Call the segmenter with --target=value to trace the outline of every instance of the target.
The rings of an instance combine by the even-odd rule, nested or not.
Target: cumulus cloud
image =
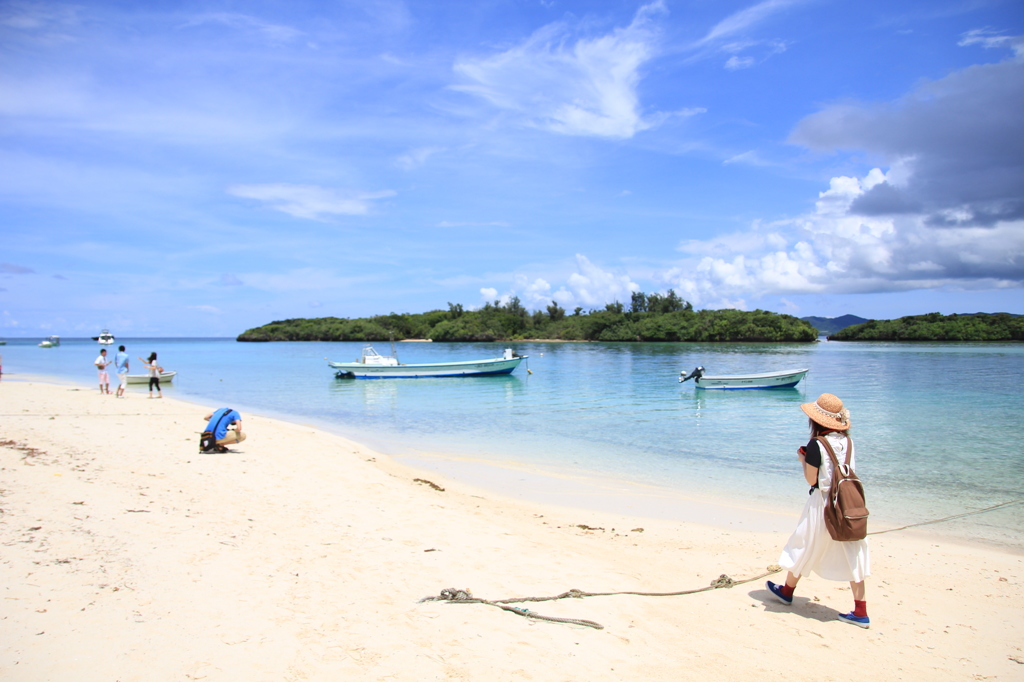
[[[851,212],[865,216],[922,214],[929,225],[940,227],[991,227],[1001,222],[1024,219],[1024,116],[1024,59],[1012,58],[998,63],[972,66],[935,81],[924,83],[906,96],[892,102],[874,104],[839,104],[826,107],[799,122],[791,136],[791,141],[818,151],[863,150],[879,157],[895,169],[903,169],[899,177],[873,185],[850,206]],[[1016,37],[993,43],[1011,48]],[[964,38],[969,44],[982,38]]]
[[[990,226],[960,224],[936,230],[927,214],[861,215],[853,208],[878,187],[896,184],[893,174],[874,169],[862,178],[834,177],[828,189],[820,193],[813,212],[795,219],[766,224],[757,222],[746,232],[720,236],[710,240],[689,240],[678,245],[684,261],[664,274],[663,279],[682,296],[700,306],[745,305],[745,298],[772,295],[820,293],[834,294],[897,291],[954,285],[962,288],[1024,286],[1024,220],[1000,221]]]
[[[564,279],[557,289],[545,278],[518,273],[513,276],[513,283],[509,290],[499,296],[497,288],[484,288],[479,291],[485,301],[498,300],[505,304],[513,297],[519,297],[526,308],[533,309],[543,309],[554,300],[567,309],[577,307],[600,307],[616,301],[628,303],[633,292],[640,291],[640,287],[628,274],[607,270],[597,265],[581,254],[576,254],[573,266],[567,274],[560,274],[559,279]]]
[[[466,82],[453,88],[481,97],[497,108],[513,113],[530,125],[562,134],[616,138],[628,138],[660,122],[665,116],[643,117],[637,92],[642,67],[656,54],[657,32],[652,18],[666,11],[662,0],[641,6],[630,25],[596,37],[574,37],[573,28],[564,23],[550,24],[538,30],[523,43],[496,55],[483,58],[465,58],[454,65],[455,70]]]
[[[349,191],[316,186],[284,184],[258,184],[254,185],[236,185],[229,188],[228,192],[235,196],[254,199],[265,203],[274,209],[296,217],[314,220],[323,220],[332,215],[365,215],[370,211],[372,201],[393,196],[395,192],[391,190],[372,192]]]

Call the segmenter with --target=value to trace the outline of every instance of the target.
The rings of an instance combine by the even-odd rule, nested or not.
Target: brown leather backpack
[[[841,466],[831,446],[824,437],[815,437],[824,447],[833,464],[831,483],[825,503],[824,512],[824,521],[832,539],[838,541],[854,541],[864,539],[867,533],[867,521],[869,514],[866,504],[863,485],[850,465],[853,447],[848,435],[845,461]]]

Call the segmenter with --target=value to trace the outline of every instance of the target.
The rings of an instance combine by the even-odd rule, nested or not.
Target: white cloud
[[[272,208],[296,217],[314,220],[322,220],[331,215],[365,215],[370,211],[372,201],[393,196],[395,192],[391,190],[372,192],[360,192],[305,185],[279,184],[260,184],[256,185],[236,185],[229,188],[228,193],[239,197],[255,199],[266,203]]]
[[[704,307],[741,306],[747,297],[769,295],[866,293],[952,286],[1024,286],[1024,220],[999,222],[993,227],[970,226],[937,228],[931,225],[924,214],[889,216],[862,216],[851,209],[870,189],[894,180],[876,167],[863,178],[833,177],[827,190],[820,193],[813,212],[793,219],[769,224],[754,223],[748,231],[704,240],[686,240],[678,249],[688,257],[663,275],[663,280],[689,301]]]
[[[208,24],[220,24],[241,31],[256,34],[273,44],[280,44],[289,42],[301,36],[303,32],[292,27],[270,23],[252,16],[238,13],[224,12],[212,12],[195,16],[186,23],[184,27],[193,27]]]
[[[453,67],[468,82],[453,88],[482,97],[498,108],[515,114],[529,125],[568,135],[627,138],[660,122],[665,116],[644,117],[641,113],[637,90],[642,67],[656,53],[656,32],[652,22],[653,16],[666,10],[661,0],[640,7],[630,25],[598,37],[573,39],[571,27],[561,23],[551,24],[538,30],[524,43],[494,56],[477,59],[465,58]]]
[[[528,309],[543,309],[554,300],[567,309],[575,307],[599,307],[617,301],[625,304],[629,302],[633,292],[641,290],[628,274],[609,271],[597,266],[582,254],[576,254],[574,264],[569,273],[558,275],[565,280],[556,289],[548,280],[553,277],[531,277],[521,273],[514,274],[512,287],[499,297],[497,288],[480,289],[485,301],[499,300],[506,302],[516,295]]]
[[[750,29],[757,24],[762,22],[777,12],[802,1],[803,0],[766,0],[757,4],[735,13],[715,25],[699,43],[704,44],[715,43],[736,34]]]
[[[737,70],[752,67],[755,63],[754,59],[750,57],[738,57],[734,55],[727,60],[724,67],[729,70]]]
[[[1020,58],[1024,57],[1024,36],[1007,36],[989,29],[974,29],[964,34],[958,44],[960,46],[968,46],[978,44],[988,49],[999,48],[1009,48],[1013,50],[1016,57]]]
[[[440,147],[421,147],[412,150],[400,156],[396,160],[396,165],[403,170],[408,171],[414,170],[424,165],[431,156],[445,150]]]

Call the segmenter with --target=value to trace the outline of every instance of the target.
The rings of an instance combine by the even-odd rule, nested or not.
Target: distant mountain
[[[834,318],[817,317],[813,316],[800,318],[810,324],[818,330],[819,335],[830,335],[840,330],[850,326],[864,323],[870,320],[853,315],[845,315],[840,317]]]

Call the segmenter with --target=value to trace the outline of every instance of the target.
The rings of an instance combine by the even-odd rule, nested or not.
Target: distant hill
[[[837,318],[829,318],[812,316],[800,318],[810,324],[818,330],[819,335],[831,335],[838,331],[847,327],[867,322],[870,320],[853,315],[848,314]]]

